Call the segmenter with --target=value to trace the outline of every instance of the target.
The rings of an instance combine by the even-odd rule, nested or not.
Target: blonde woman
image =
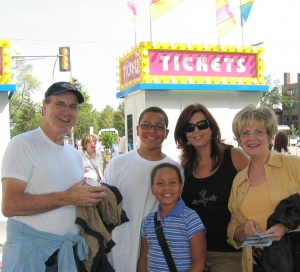
[[[269,149],[269,145],[277,132],[277,123],[276,116],[271,109],[264,107],[257,108],[253,105],[249,105],[237,113],[233,121],[232,127],[235,138],[243,150],[250,158],[250,162],[249,166],[237,174],[234,180],[229,201],[229,209],[231,213],[231,220],[228,227],[228,231],[229,243],[239,249],[248,236],[254,236],[258,233],[269,234],[274,234],[272,247],[278,251],[279,241],[284,242],[285,238],[285,234],[290,230],[284,216],[279,220],[271,224],[269,219],[273,216],[278,204],[292,196],[299,196],[300,190],[300,158],[296,156],[279,153]],[[260,260],[256,258],[257,254],[252,255],[252,247],[248,246],[243,248],[243,272],[257,272],[264,271],[281,272],[300,271],[299,256],[296,256],[300,250],[298,242],[298,250],[290,250],[294,260],[294,270],[287,268],[286,264],[291,262],[285,256],[286,251],[281,252],[272,262],[264,263],[260,267]],[[290,237],[295,241],[300,241],[300,232],[295,231]],[[295,226],[291,229],[295,229],[299,221],[294,221]],[[265,250],[271,250],[271,246]],[[300,217],[299,211],[296,216]],[[280,267],[285,264],[284,268]]]
[[[99,182],[101,182],[103,178],[103,156],[101,151],[96,148],[97,146],[98,137],[96,135],[86,134],[82,138],[81,142],[82,150],[82,157],[84,165],[84,167],[85,177],[90,178]]]

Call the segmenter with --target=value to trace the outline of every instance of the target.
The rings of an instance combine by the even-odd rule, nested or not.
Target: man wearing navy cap
[[[84,102],[84,98],[74,85],[67,82],[57,82],[50,86],[46,92],[43,104],[43,120],[41,126],[34,130],[15,136],[8,145],[2,161],[1,176],[3,193],[2,204],[2,214],[8,217],[7,226],[7,239],[3,251],[3,271],[56,271],[54,267],[59,267],[60,271],[77,271],[73,250],[75,245],[77,256],[80,260],[85,259],[88,250],[86,242],[79,234],[79,226],[75,224],[76,214],[76,206],[93,206],[98,204],[106,195],[104,186],[90,187],[84,186],[85,182],[82,159],[78,151],[72,146],[64,142],[64,138],[73,126],[77,118],[80,104]]]

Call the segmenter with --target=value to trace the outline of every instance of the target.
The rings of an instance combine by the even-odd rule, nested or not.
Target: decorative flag
[[[240,0],[240,4],[241,18],[241,26],[243,27],[250,13],[252,6],[254,2],[254,0]]]
[[[234,29],[236,25],[236,22],[231,11],[230,10],[229,5],[227,0],[216,0],[216,15],[217,27],[218,37],[224,36]]]
[[[150,0],[150,4],[151,20],[152,21],[164,15],[179,4],[183,2],[183,0]]]
[[[132,20],[135,24],[136,23],[137,13],[137,4],[135,0],[128,0],[127,3],[127,4],[129,8],[132,12],[133,18],[132,16]]]

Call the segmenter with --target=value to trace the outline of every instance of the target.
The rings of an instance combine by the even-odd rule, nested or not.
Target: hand
[[[90,168],[88,167],[84,167],[84,173],[91,171],[90,170]]]
[[[283,225],[284,224],[278,223],[262,233],[263,234],[270,234],[272,233],[276,235],[276,236],[271,239],[274,241],[279,241],[285,234],[288,230],[288,228]]]
[[[254,236],[259,232],[260,232],[259,224],[255,221],[250,219],[246,219],[248,220],[244,223],[244,231],[246,236]]]
[[[71,204],[77,206],[94,206],[100,203],[107,195],[105,192],[107,188],[104,186],[85,186],[86,179],[83,179],[83,180],[77,183],[72,186],[66,191],[67,195],[67,196],[70,200]]]

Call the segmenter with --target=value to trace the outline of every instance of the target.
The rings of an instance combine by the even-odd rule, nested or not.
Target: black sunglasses
[[[186,133],[190,133],[194,131],[196,126],[199,130],[203,130],[209,128],[209,121],[207,120],[200,120],[202,121],[198,121],[196,124],[192,123],[188,123],[186,126],[185,131]]]

